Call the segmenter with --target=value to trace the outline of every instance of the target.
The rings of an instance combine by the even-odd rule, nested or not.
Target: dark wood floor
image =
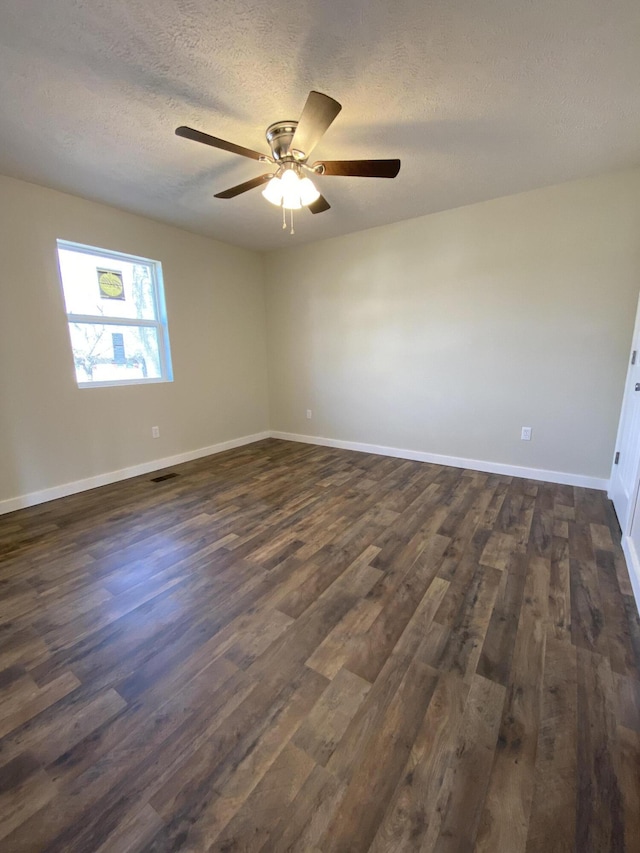
[[[146,476],[0,518],[0,690],[0,849],[13,851],[316,851],[497,851],[530,853],[640,851],[640,626],[611,508],[604,493],[387,458],[271,440],[178,467],[177,477],[156,483]]]

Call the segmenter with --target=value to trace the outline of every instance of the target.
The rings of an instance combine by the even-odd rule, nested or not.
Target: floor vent
[[[151,482],[159,483],[176,477],[179,475],[174,472],[172,472],[152,478],[151,477]]]

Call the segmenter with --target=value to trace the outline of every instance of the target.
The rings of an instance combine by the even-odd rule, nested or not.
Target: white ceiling
[[[312,241],[478,201],[640,163],[640,2],[633,0],[273,0],[2,0],[0,7],[0,172],[120,207],[240,245],[261,249]],[[395,180],[325,177],[316,182],[333,209],[317,216],[301,210],[293,238],[282,231],[279,211],[254,190],[232,200],[215,200],[213,194],[264,172],[262,164],[174,136],[174,128],[182,123],[260,151],[268,151],[263,130],[273,121],[298,117],[310,88],[325,92],[340,101],[344,108],[314,152],[312,159],[402,158],[402,170]]]

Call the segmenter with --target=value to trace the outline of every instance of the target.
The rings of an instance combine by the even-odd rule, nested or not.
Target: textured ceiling
[[[255,2],[241,0],[4,0],[0,6],[0,172],[104,202],[230,242],[261,249],[312,241],[482,200],[640,163],[640,3],[636,0],[321,0]],[[265,152],[264,129],[275,120],[297,118],[312,87],[340,100],[343,110],[316,149],[312,159],[402,158],[402,170],[395,180],[324,177],[317,182],[333,209],[315,216],[301,210],[293,237],[282,232],[279,212],[255,190],[232,200],[213,199],[214,193],[262,173],[262,164],[176,137],[174,127],[184,124]]]

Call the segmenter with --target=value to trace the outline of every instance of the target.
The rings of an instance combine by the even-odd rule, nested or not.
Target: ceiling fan
[[[307,206],[314,215],[328,210],[331,206],[316,188],[309,176],[327,175],[384,178],[395,178],[400,168],[400,159],[317,161],[310,165],[307,159],[343,107],[336,100],[320,92],[310,91],[299,121],[277,121],[266,129],[266,138],[271,150],[271,155],[266,155],[185,126],[178,127],[175,132],[179,136],[275,166],[275,171],[263,174],[224,191],[214,194],[216,198],[229,199],[265,184],[262,194],[266,199],[283,209],[283,228],[286,228],[285,210],[291,211],[291,233],[293,233],[293,211]]]

